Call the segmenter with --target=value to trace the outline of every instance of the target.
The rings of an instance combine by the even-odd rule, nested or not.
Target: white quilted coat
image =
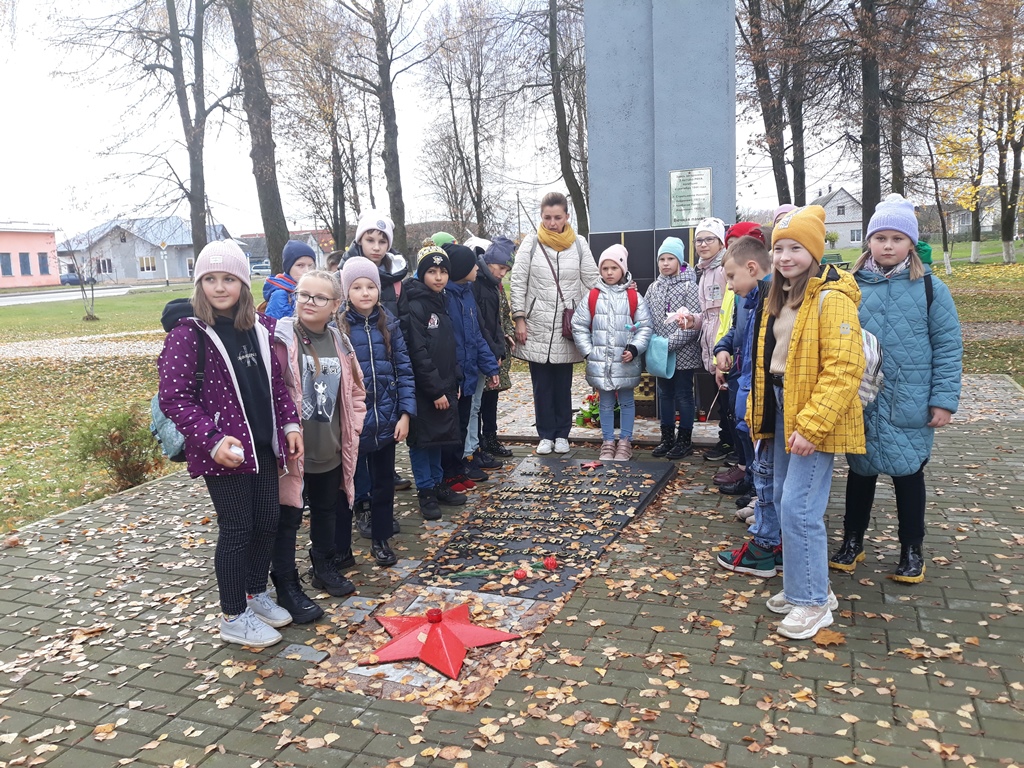
[[[631,318],[626,285],[632,283],[632,277],[627,274],[624,283],[610,286],[600,281],[597,288],[600,292],[595,305],[593,319],[586,296],[579,304],[573,318],[573,333],[577,348],[586,358],[586,380],[591,386],[604,391],[635,388],[642,378],[641,356],[647,349],[652,333],[652,322],[647,303],[638,294],[635,315]],[[622,363],[622,355],[628,345],[635,347],[637,352],[630,363]]]
[[[510,302],[513,319],[524,315],[527,325],[527,343],[517,345],[513,353],[517,358],[536,363],[576,363],[584,359],[571,339],[564,339],[561,334],[562,307],[576,308],[582,301],[589,289],[600,282],[598,268],[586,240],[579,237],[567,251],[556,252],[538,243],[536,233],[525,236],[516,256],[511,272],[511,287]],[[560,300],[552,272],[544,255],[545,250],[558,277],[565,303]]]

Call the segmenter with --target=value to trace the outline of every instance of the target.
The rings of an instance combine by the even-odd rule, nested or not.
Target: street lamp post
[[[165,274],[165,286],[169,288],[169,270],[167,258],[166,244],[165,240],[160,243],[161,251],[161,257],[163,261]]]

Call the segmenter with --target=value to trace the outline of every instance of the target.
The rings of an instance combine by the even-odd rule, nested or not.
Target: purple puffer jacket
[[[163,349],[158,359],[160,408],[184,436],[188,471],[191,477],[258,472],[258,466],[249,425],[242,403],[233,368],[222,343],[214,330],[195,317],[180,319],[167,335]],[[284,381],[277,356],[270,353],[276,320],[258,314],[255,328],[264,365],[270,376],[270,388],[274,405],[274,431],[278,439],[274,451],[282,468],[287,451],[285,432],[299,431],[299,417]],[[216,463],[212,457],[215,448],[227,434],[241,441],[245,453],[243,463],[237,468],[228,468]],[[198,363],[197,333],[205,333],[205,353],[204,380],[200,391],[196,384],[194,373]]]

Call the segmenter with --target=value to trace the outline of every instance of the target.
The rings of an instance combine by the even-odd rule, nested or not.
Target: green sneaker
[[[768,578],[776,575],[776,555],[773,551],[761,549],[752,541],[748,541],[738,548],[727,552],[720,552],[717,557],[717,562],[720,567],[732,571],[764,578]]]

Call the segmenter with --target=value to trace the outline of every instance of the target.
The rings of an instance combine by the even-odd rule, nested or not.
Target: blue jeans
[[[414,478],[417,489],[422,490],[430,489],[442,483],[444,476],[442,468],[442,449],[433,447],[427,448],[409,446],[409,454]]]
[[[675,414],[679,413],[679,429],[684,432],[692,431],[694,421],[695,405],[692,369],[675,370],[674,375],[670,379],[657,378],[657,385],[660,420],[662,429],[675,429]]]
[[[483,393],[486,380],[482,374],[478,380],[477,386],[472,398],[472,403],[469,417],[468,428],[465,439],[463,455],[470,458],[475,452],[479,446],[480,426],[480,413]]]
[[[831,489],[834,454],[815,450],[810,456],[792,455],[786,451],[788,436],[784,431],[783,392],[782,387],[774,387],[777,404],[774,447],[774,502],[780,516],[784,549],[783,591],[787,601],[795,605],[821,606],[826,604],[829,586],[828,570],[827,533],[824,517]]]
[[[598,390],[600,397],[600,406],[599,410],[603,441],[615,440],[614,417],[614,411],[617,396],[620,413],[620,439],[628,442],[632,439],[635,417],[635,409],[634,390],[630,388],[613,391]]]
[[[773,549],[781,543],[781,529],[779,517],[774,501],[774,441],[771,437],[757,441],[754,450],[754,460],[747,470],[753,473],[753,484],[756,495],[756,502],[754,511],[755,523],[748,529],[756,545],[763,549]]]

